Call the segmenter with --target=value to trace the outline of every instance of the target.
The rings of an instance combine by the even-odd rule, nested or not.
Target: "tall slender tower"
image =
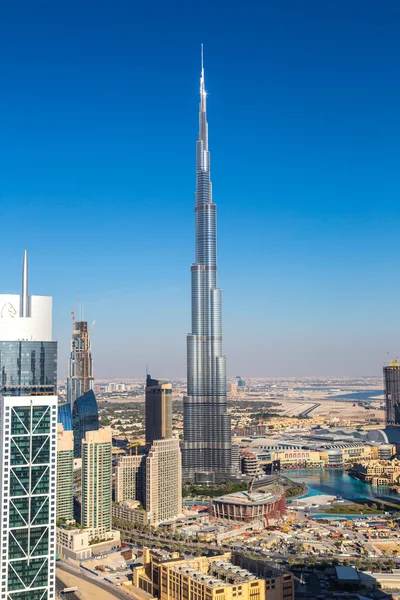
[[[152,379],[150,375],[147,375],[146,384],[145,407],[145,413],[146,443],[151,444],[156,440],[167,439],[172,438],[172,383]]]
[[[389,426],[400,425],[400,365],[398,360],[396,359],[383,368],[384,373],[385,395],[386,403],[386,425]]]
[[[184,399],[184,440],[182,445],[183,457],[183,477],[211,481],[217,476],[225,476],[231,472],[231,428],[230,417],[227,411],[226,382],[226,360],[222,353],[222,324],[221,291],[217,286],[216,232],[216,206],[212,199],[212,188],[210,178],[210,155],[208,147],[208,126],[206,114],[206,97],[202,46],[200,89],[199,126],[198,140],[196,144],[196,187],[195,204],[196,226],[196,261],[191,268],[192,294],[192,333],[187,336],[187,395]]]
[[[0,599],[54,600],[56,596],[55,582],[56,534],[55,530],[56,516],[57,376],[57,343],[52,340],[52,297],[28,295],[28,258],[25,250],[23,265],[22,294],[0,294],[0,508],[1,512],[0,535],[2,541],[0,553],[1,576],[0,581]]]
[[[91,350],[90,330],[86,321],[75,321],[74,311],[72,311],[72,333],[71,352],[68,367],[67,390],[67,401],[71,406],[71,410],[76,399],[94,387],[93,364]]]

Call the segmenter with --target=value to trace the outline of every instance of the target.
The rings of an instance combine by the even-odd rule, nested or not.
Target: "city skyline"
[[[27,9],[25,21],[14,6],[2,7],[0,46],[10,58],[4,71],[5,92],[0,101],[3,123],[1,206],[6,206],[4,238],[7,254],[0,273],[18,291],[18,257],[26,245],[33,260],[34,286],[54,296],[54,330],[59,343],[59,377],[66,378],[69,340],[69,313],[79,292],[89,321],[97,320],[93,338],[96,378],[144,376],[146,364],[162,378],[184,377],[186,360],[184,338],[190,328],[188,258],[192,253],[192,220],[193,161],[189,148],[196,130],[195,102],[199,45],[204,41],[213,103],[209,117],[213,132],[214,182],[221,219],[219,253],[224,299],[225,352],[229,356],[228,375],[265,376],[378,375],[388,353],[397,356],[399,329],[388,325],[386,314],[396,310],[400,284],[393,278],[390,293],[382,293],[392,272],[392,257],[398,253],[397,233],[400,217],[397,201],[400,190],[397,169],[400,126],[397,114],[400,92],[397,70],[400,59],[397,42],[398,8],[392,1],[379,8],[372,3],[327,6],[310,0],[301,6],[291,1],[283,8],[255,2],[239,7],[206,5],[208,26],[199,23],[191,7],[181,7],[179,18],[157,6],[165,18],[148,37],[155,20],[144,6],[138,21],[126,2],[112,12],[100,7],[87,37],[92,12],[86,3],[77,22],[73,8]],[[86,232],[89,240],[84,252],[78,242]]]

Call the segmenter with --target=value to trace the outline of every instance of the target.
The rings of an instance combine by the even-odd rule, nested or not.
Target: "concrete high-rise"
[[[120,459],[116,468],[115,489],[115,498],[116,502],[122,503],[128,500],[139,500],[149,516],[149,523],[156,524],[179,516],[182,511],[182,478],[181,455],[179,441],[175,439],[165,439],[163,440],[156,440],[145,454],[134,456],[125,456]]]
[[[68,366],[67,391],[67,401],[72,407],[76,399],[93,388],[94,384],[93,369],[93,364],[91,350],[90,330],[86,321],[80,321],[76,322],[74,316],[74,310],[72,313],[72,332],[71,351]]]
[[[152,522],[157,523],[171,519],[178,516],[182,513],[182,477],[181,454],[179,441],[175,439],[166,439],[162,440],[156,440],[151,447],[146,460],[146,509],[150,514],[150,518]]]
[[[146,443],[151,444],[156,440],[172,438],[172,384],[168,382],[163,382],[158,380],[152,379],[150,375],[147,375],[146,384],[145,411]]]
[[[389,365],[384,367],[384,381],[385,387],[386,409],[386,426],[400,425],[400,365],[397,359],[389,363]]]
[[[129,500],[137,500],[145,505],[146,487],[146,454],[137,454],[139,455],[123,456],[119,458],[115,470],[115,502],[120,503]]]
[[[2,541],[0,553],[1,574],[0,583],[0,599],[53,600],[55,596],[56,461],[57,425],[57,343],[52,341],[52,298],[42,296],[30,296],[28,292],[28,258],[25,250],[23,265],[22,294],[0,294],[0,370],[2,374],[0,381],[0,504],[1,508],[0,535]]]
[[[222,352],[222,324],[221,291],[217,285],[216,222],[216,205],[212,199],[212,187],[210,179],[210,154],[208,144],[208,126],[206,114],[206,99],[204,67],[202,58],[200,86],[199,127],[198,140],[196,144],[196,193],[195,204],[196,226],[196,261],[191,268],[192,294],[192,331],[187,337],[187,395],[184,399],[184,439],[182,445],[183,477],[190,478],[198,476],[199,480],[213,480],[215,476],[227,476],[231,471],[231,423],[227,408],[226,381],[226,360]]]
[[[82,491],[81,514],[81,526],[95,530],[99,534],[111,532],[112,508],[112,430],[109,426],[95,431],[88,431],[82,443]]]
[[[73,508],[74,482],[74,475],[73,471],[74,465],[74,447],[73,434],[72,430],[64,430],[63,425],[59,422],[57,432],[57,502],[56,509],[57,520],[64,519],[67,521],[72,521],[74,517]]]

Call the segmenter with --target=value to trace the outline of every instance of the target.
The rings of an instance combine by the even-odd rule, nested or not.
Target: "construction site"
[[[212,500],[211,513],[214,518],[225,520],[247,523],[259,523],[261,527],[269,527],[271,519],[275,520],[280,518],[286,513],[286,494],[283,486],[279,485],[279,481],[278,477],[270,477],[265,480],[265,484],[256,488],[251,484],[248,491],[242,491],[218,497]]]

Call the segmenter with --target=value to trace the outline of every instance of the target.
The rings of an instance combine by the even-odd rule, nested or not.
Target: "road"
[[[94,576],[92,576],[86,571],[82,569],[73,567],[70,565],[61,561],[57,561],[57,569],[61,570],[71,574],[98,587],[107,592],[110,598],[117,598],[121,600],[135,600],[135,596],[134,595],[123,590],[119,589],[115,586],[104,581]],[[137,600],[141,600],[138,596]]]
[[[59,596],[60,592],[67,587],[60,579],[56,578],[56,591],[57,597],[59,597],[65,600],[82,600],[73,592]]]
[[[214,551],[222,554],[223,553],[229,551],[233,548],[240,552],[257,552],[261,558],[282,563],[287,563],[288,558],[295,557],[306,562],[310,558],[310,554],[306,552],[301,552],[291,553],[283,551],[268,552],[261,550],[255,550],[251,547],[241,546],[232,542],[231,547],[223,547],[207,543],[195,542],[193,539],[188,542],[181,540],[177,541],[172,539],[159,536],[147,535],[140,532],[135,532],[132,538],[132,532],[128,532],[121,529],[121,533],[123,533],[125,541],[136,545],[139,537],[141,543],[151,547],[153,542],[157,541],[167,547],[172,544],[177,544],[187,548],[190,553],[195,549],[205,549]],[[351,561],[366,558],[358,555],[345,556],[338,554],[322,554],[313,556],[319,561],[326,561],[330,562],[334,559]],[[381,556],[377,557],[369,556],[370,560],[379,562],[386,558],[393,559],[400,567],[400,557],[387,557]],[[366,547],[367,543],[360,534],[360,542]]]
[[[298,414],[299,418],[301,416],[306,416],[321,405],[320,403],[316,403],[302,412]]]

